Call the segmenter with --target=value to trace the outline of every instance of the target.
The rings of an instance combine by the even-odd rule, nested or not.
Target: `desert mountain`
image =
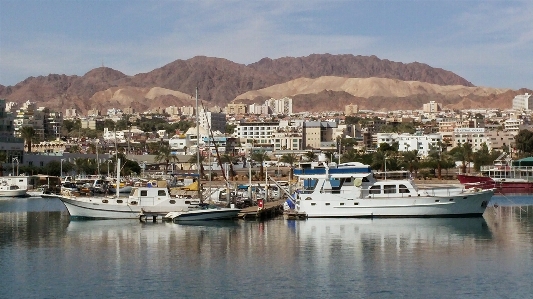
[[[289,82],[302,82],[310,80],[340,82],[349,82],[371,77],[390,79],[401,81],[415,81],[447,86],[459,86],[474,87],[471,83],[454,73],[417,62],[405,64],[371,56],[315,54],[304,57],[288,57],[276,59],[265,58],[249,65],[238,64],[225,59],[199,56],[186,60],[177,60],[152,71],[131,76],[126,75],[119,71],[104,67],[94,69],[81,76],[72,76],[52,74],[47,76],[31,77],[13,86],[0,86],[0,98],[20,103],[30,100],[54,110],[63,111],[67,108],[74,108],[83,113],[90,109],[100,109],[133,107],[140,111],[151,108],[186,105],[195,93],[195,87],[199,88],[199,97],[210,105],[224,106],[236,98],[242,98],[247,92],[260,90],[279,84],[289,85]],[[374,90],[366,93],[376,92],[383,98],[387,92],[394,94],[394,92],[381,90],[389,83],[381,83],[375,78]],[[333,88],[327,87],[323,89],[316,88],[314,93],[309,91],[300,95],[307,99]],[[334,88],[346,93],[346,97],[356,97],[354,90]],[[340,101],[330,102],[330,109],[337,109],[341,108]],[[421,85],[410,89],[427,88]],[[301,94],[290,93],[296,97]],[[410,96],[407,90],[406,97]]]
[[[470,105],[461,104],[468,108],[487,107],[487,103],[483,101],[484,97],[506,93],[509,89],[501,89],[481,87],[472,87],[460,85],[441,85],[415,81],[401,81],[396,79],[376,78],[348,78],[326,76],[313,79],[301,78],[258,90],[250,91],[236,97],[234,102],[243,103],[259,102],[269,98],[293,97],[294,112],[309,111],[342,110],[344,105],[351,104],[357,104],[362,109],[420,109],[424,103],[434,100],[444,104],[446,108],[452,108],[465,97],[474,97],[475,99],[467,101]],[[334,103],[337,109],[333,109],[332,103]]]

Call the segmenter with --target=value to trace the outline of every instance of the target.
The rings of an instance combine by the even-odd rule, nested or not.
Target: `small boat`
[[[0,197],[21,197],[26,196],[27,190],[28,189],[23,189],[18,186],[14,184],[8,184],[7,181],[2,181],[0,184]]]
[[[457,179],[468,188],[495,189],[495,193],[506,194],[516,193],[523,194],[533,193],[533,158],[531,157],[514,161],[507,157],[507,153],[504,153],[495,160],[492,166],[481,166],[480,175],[458,174]]]
[[[490,200],[494,193],[494,189],[466,189],[462,187],[446,188],[419,189],[412,180],[376,180],[369,165],[356,162],[328,165],[326,157],[321,157],[319,162],[313,162],[310,167],[295,169],[294,174],[298,179],[300,187],[295,198],[291,196],[295,207],[295,212],[304,213],[309,217],[451,217],[482,216]]]
[[[192,209],[188,211],[170,212],[164,218],[173,220],[174,222],[183,221],[198,221],[215,220],[232,219],[236,219],[241,209],[235,208],[224,208],[205,204],[201,204],[198,209]]]

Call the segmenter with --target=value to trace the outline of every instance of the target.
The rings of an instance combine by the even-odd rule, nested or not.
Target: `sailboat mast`
[[[198,196],[200,201],[202,201],[202,197],[201,174],[200,153],[200,139],[199,120],[198,99],[198,87],[196,87],[196,93],[195,91],[196,101],[196,123],[197,143],[197,168],[198,176],[197,180],[198,186]]]

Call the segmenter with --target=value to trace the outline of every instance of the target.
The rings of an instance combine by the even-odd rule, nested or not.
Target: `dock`
[[[295,210],[291,209],[292,210],[284,211],[283,215],[285,220],[303,220],[307,219],[307,214],[304,212],[299,212]]]
[[[283,206],[284,200],[279,200],[275,201],[264,202],[264,207],[261,209],[257,206],[248,207],[241,210],[241,211],[238,215],[238,219],[251,220],[263,220],[273,218],[279,216],[283,214]]]

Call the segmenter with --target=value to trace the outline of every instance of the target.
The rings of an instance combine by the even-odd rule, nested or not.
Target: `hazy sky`
[[[0,85],[13,85],[31,76],[54,74],[81,75],[103,64],[129,75],[150,71],[178,59],[188,59],[198,55],[225,58],[238,63],[248,64],[266,57],[305,56],[315,53],[374,55],[384,59],[406,63],[417,61],[454,72],[476,85],[506,88],[533,88],[533,1],[416,0],[360,1],[268,1],[223,1],[101,0],[0,0]]]

